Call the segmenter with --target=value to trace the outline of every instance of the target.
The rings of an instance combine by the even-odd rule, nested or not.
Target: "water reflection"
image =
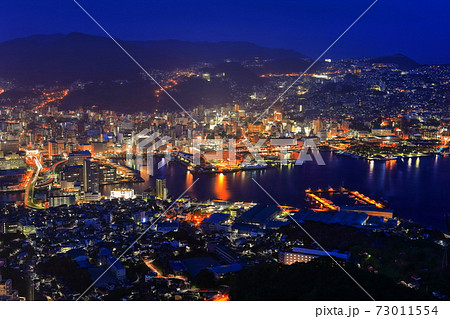
[[[370,161],[369,162],[369,176],[372,180],[374,171],[374,166],[375,164],[373,160],[372,160]]]
[[[218,198],[218,199],[227,200],[230,198],[230,193],[228,189],[227,182],[227,176],[222,173],[216,175],[215,184],[214,182],[215,188],[214,186],[215,193]]]
[[[327,164],[321,167],[310,162],[300,166],[289,166],[281,168],[272,168],[262,171],[245,171],[221,175],[205,174],[199,175],[188,172],[185,166],[178,163],[172,162],[160,169],[154,168],[154,176],[149,176],[146,165],[140,169],[144,183],[108,185],[102,188],[103,195],[109,196],[112,189],[119,187],[133,187],[138,195],[150,187],[154,187],[156,178],[167,178],[167,185],[170,194],[175,197],[182,193],[198,178],[198,182],[189,191],[189,195],[200,200],[206,200],[215,198],[232,201],[251,201],[268,204],[272,204],[270,198],[256,186],[252,179],[253,177],[266,188],[277,201],[286,205],[302,207],[304,203],[304,189],[311,188],[338,187],[343,185],[349,188],[355,189],[374,197],[388,199],[390,207],[394,209],[395,214],[414,219],[425,224],[438,227],[444,225],[444,214],[446,209],[442,202],[442,198],[450,198],[450,188],[446,187],[450,178],[450,157],[434,157],[408,158],[397,162],[392,160],[388,162],[357,160],[350,158],[337,156],[330,154],[323,154]],[[21,194],[0,194],[3,200],[13,200]],[[135,160],[128,163],[131,167],[136,165]]]
[[[392,171],[392,170],[396,164],[396,160],[391,160],[384,162],[387,164],[385,164],[387,171]]]
[[[186,176],[185,188],[187,188],[192,184],[194,179],[192,173],[189,171],[187,171]]]

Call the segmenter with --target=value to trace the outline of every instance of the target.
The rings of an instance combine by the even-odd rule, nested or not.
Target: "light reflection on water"
[[[389,161],[370,161],[333,155],[330,151],[322,154],[327,165],[321,167],[312,162],[308,162],[301,166],[286,166],[279,168],[271,168],[261,171],[244,171],[232,173],[218,174],[190,174],[185,167],[177,163],[171,163],[159,170],[155,170],[155,176],[150,178],[147,183],[137,184],[134,187],[138,192],[150,186],[154,187],[155,178],[166,178],[169,191],[173,196],[179,196],[195,179],[200,178],[198,182],[189,190],[189,195],[200,200],[219,199],[234,201],[253,201],[263,203],[272,204],[270,200],[252,180],[253,177],[264,187],[282,204],[301,207],[304,203],[304,190],[308,188],[331,187],[343,186],[358,190],[371,197],[388,200],[390,205],[396,214],[416,220],[427,225],[444,228],[444,214],[449,203],[446,203],[445,198],[450,198],[450,157],[434,157],[412,158]],[[145,180],[146,171],[144,166],[142,173]]]
[[[304,190],[308,188],[319,188],[343,186],[357,190],[376,199],[387,199],[396,214],[413,219],[424,224],[444,229],[444,216],[450,203],[446,200],[450,197],[450,157],[438,156],[434,157],[410,158],[394,161],[370,161],[333,155],[330,151],[322,154],[327,165],[320,166],[312,162],[307,162],[301,166],[285,166],[281,168],[271,168],[261,171],[245,171],[215,175],[211,174],[190,174],[183,165],[174,162],[170,163],[159,170],[155,169],[155,176],[150,177],[145,166],[141,170],[141,174],[145,182],[136,184],[110,185],[103,187],[102,193],[108,197],[111,190],[121,186],[134,188],[138,194],[155,185],[155,178],[166,178],[169,193],[176,197],[180,195],[195,179],[200,178],[188,192],[188,195],[200,200],[219,199],[234,201],[251,201],[272,204],[270,198],[253,182],[252,177],[265,188],[282,204],[300,207],[304,204]],[[18,200],[19,194],[0,194],[0,200]]]

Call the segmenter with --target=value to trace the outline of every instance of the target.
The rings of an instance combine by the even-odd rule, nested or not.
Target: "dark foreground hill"
[[[244,270],[237,274],[233,281],[231,289],[231,300],[277,300],[284,301],[307,300],[323,301],[330,300],[370,300],[369,296],[352,281],[338,266],[333,264],[326,256],[307,263],[298,263],[288,266],[276,264],[260,264],[251,268]],[[375,275],[359,269],[352,265],[348,265],[344,268],[376,301],[385,300],[429,300],[434,298],[421,291],[417,291],[398,284],[383,275]]]

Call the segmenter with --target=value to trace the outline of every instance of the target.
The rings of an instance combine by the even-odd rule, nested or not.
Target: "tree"
[[[203,288],[214,288],[217,284],[216,276],[215,275],[211,270],[207,269],[203,269],[195,276],[194,280],[197,286]]]
[[[277,264],[260,264],[240,272],[232,279],[230,296],[232,300],[370,300],[370,297],[359,288],[340,267],[336,266],[328,257],[316,259],[307,263],[296,263],[289,266]],[[420,292],[401,286],[385,276],[372,274],[357,268],[353,265],[344,265],[346,271],[377,300],[428,300],[433,298]]]

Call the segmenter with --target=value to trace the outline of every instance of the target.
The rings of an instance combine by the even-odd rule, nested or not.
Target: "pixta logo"
[[[128,142],[126,156],[127,163],[135,159],[135,169],[140,171],[144,164],[144,157],[146,160],[147,171],[150,176],[154,176],[154,159],[157,154],[162,155],[162,159],[158,163],[157,168],[159,169],[168,164],[171,158],[170,154],[172,150],[168,142],[172,139],[167,136],[162,136],[158,132],[152,133],[149,129],[145,129],[132,137]]]
[[[314,140],[310,138],[303,139],[301,143],[297,143],[297,139],[259,139],[256,143],[252,144],[249,140],[245,139],[238,141],[234,139],[204,139],[198,138],[192,140],[190,144],[192,151],[192,165],[201,166],[201,158],[210,163],[217,161],[225,161],[230,165],[238,165],[236,153],[237,145],[239,145],[239,153],[243,156],[238,160],[241,166],[256,162],[258,164],[263,165],[267,164],[262,155],[267,152],[268,147],[273,152],[278,153],[281,165],[287,165],[289,157],[287,153],[294,151],[298,153],[298,157],[295,160],[294,165],[302,165],[308,161],[314,161],[319,165],[326,165]],[[157,165],[157,169],[161,168],[171,160],[172,145],[170,142],[172,138],[160,134],[156,132],[152,134],[149,129],[145,129],[132,137],[128,142],[126,157],[128,163],[135,158],[135,169],[140,170],[144,165],[144,157],[146,160],[147,172],[152,176],[154,172],[154,162],[156,157],[160,158],[162,156]],[[226,148],[226,155],[224,158],[224,148]]]
[[[298,146],[297,139],[259,139],[256,143],[252,144],[249,140],[245,139],[238,142],[234,139],[194,139],[192,144],[193,154],[193,165],[200,165],[200,158],[202,157],[208,161],[219,161],[226,160],[228,164],[235,165],[237,161],[236,156],[236,145],[240,143],[242,151],[245,155],[240,164],[245,165],[255,161],[258,164],[265,165],[266,163],[262,156],[262,148],[268,145],[277,151],[279,155],[280,163],[285,166],[288,162],[288,152],[294,150],[299,154],[295,161],[295,165],[302,165],[308,161],[314,161],[319,165],[326,165],[314,140],[310,138],[307,138],[302,141],[301,146]],[[227,157],[224,159],[224,146],[227,146]],[[214,150],[214,152],[205,152],[204,149]]]

